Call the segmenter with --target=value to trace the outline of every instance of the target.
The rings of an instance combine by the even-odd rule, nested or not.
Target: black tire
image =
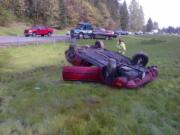
[[[84,34],[83,33],[79,33],[79,36],[78,34],[79,39],[84,39]]]
[[[49,37],[53,34],[50,32],[46,35]]]
[[[149,59],[147,54],[143,52],[142,52],[135,54],[132,58],[131,62],[133,65],[146,66],[148,62]]]
[[[96,47],[94,48],[105,48],[104,45],[103,41],[102,40],[98,40],[99,41],[96,41],[94,46]]]
[[[91,36],[92,39],[95,39],[96,37],[93,33]]]
[[[75,38],[76,37],[72,34],[70,35],[71,39]]]
[[[36,37],[36,33],[32,33],[32,36],[35,37]]]
[[[111,37],[109,36],[105,36],[104,39],[107,40],[111,40]]]
[[[108,36],[108,40],[111,40],[113,38],[110,36]]]
[[[106,40],[109,40],[109,37],[107,36],[106,35],[104,39]]]

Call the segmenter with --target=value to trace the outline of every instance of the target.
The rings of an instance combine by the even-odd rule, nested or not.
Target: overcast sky
[[[157,21],[159,24],[159,26],[160,28],[169,26],[170,25],[176,27],[180,27],[180,0],[135,0],[139,2],[139,3],[143,8],[143,9],[145,16],[145,22],[147,22],[148,18],[151,17],[153,21]],[[128,6],[131,0],[126,0]],[[125,0],[120,0],[123,1]]]

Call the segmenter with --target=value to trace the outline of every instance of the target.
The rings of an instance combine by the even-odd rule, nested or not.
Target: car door
[[[92,34],[93,29],[91,25],[87,25],[86,28],[86,32],[88,35]]]
[[[41,30],[42,34],[40,35],[47,35],[48,31],[47,32],[47,27],[43,26],[42,25]]]
[[[45,35],[45,27],[43,26],[42,25],[39,29],[39,35]]]
[[[41,28],[42,27],[38,26],[36,28],[36,33],[37,35],[41,35]]]

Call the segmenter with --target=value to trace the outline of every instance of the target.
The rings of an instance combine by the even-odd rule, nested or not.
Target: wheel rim
[[[82,39],[84,38],[83,34],[79,34],[79,38]]]
[[[48,36],[51,36],[51,33],[48,33]]]
[[[36,35],[36,33],[33,33],[33,37],[37,36]]]
[[[142,64],[143,60],[144,59],[140,58],[137,60],[137,64],[139,65],[143,65],[143,62]]]

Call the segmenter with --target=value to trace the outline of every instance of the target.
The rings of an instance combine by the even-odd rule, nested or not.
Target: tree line
[[[126,1],[118,0],[0,0],[0,26],[2,20],[6,20],[9,17],[5,17],[6,19],[2,19],[2,16],[6,16],[10,14],[14,15],[14,16],[20,20],[24,20],[29,21],[33,24],[43,24],[48,25],[59,28],[69,27],[74,25],[81,21],[90,22],[97,26],[101,26],[109,28],[120,28],[124,30],[138,31],[143,29],[144,25],[144,15],[142,6],[135,0],[132,0],[128,8]]]

